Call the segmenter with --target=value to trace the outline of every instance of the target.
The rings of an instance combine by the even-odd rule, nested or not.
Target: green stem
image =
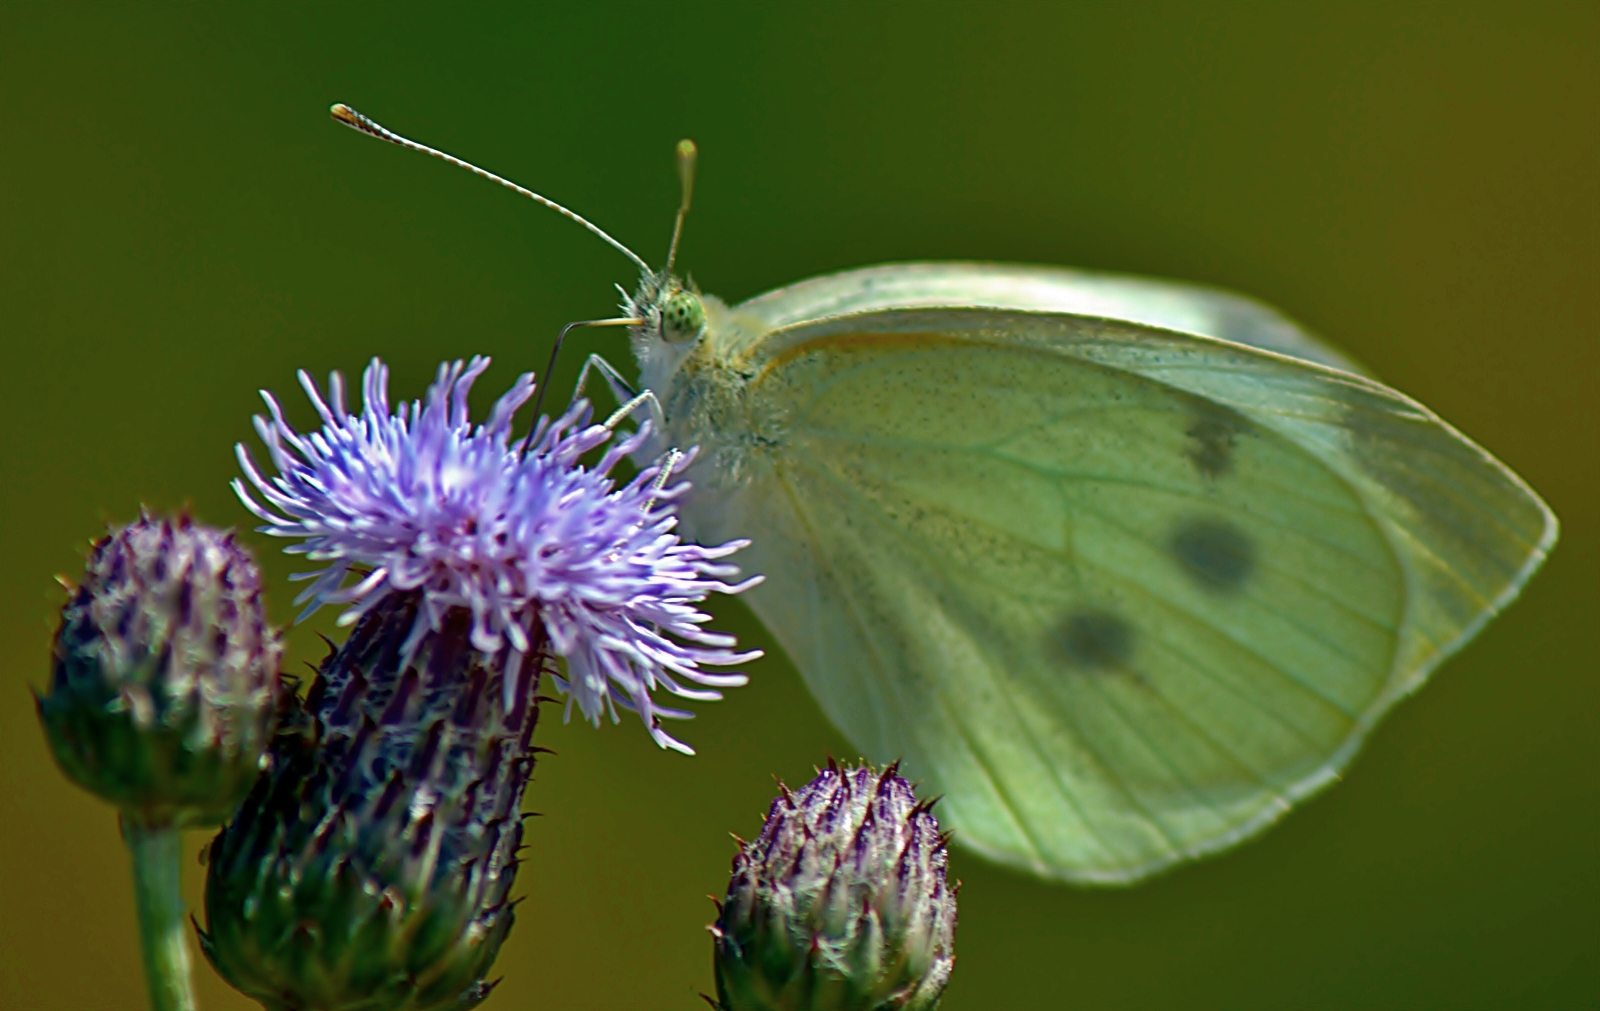
[[[191,979],[184,905],[181,892],[181,841],[179,831],[170,825],[148,825],[124,815],[123,832],[131,857],[144,966],[152,1011],[196,1011]]]

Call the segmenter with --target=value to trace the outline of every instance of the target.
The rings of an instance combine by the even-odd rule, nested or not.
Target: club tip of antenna
[[[335,103],[329,109],[332,118],[348,126],[355,127],[359,126],[358,114],[348,106],[342,103]]]
[[[687,212],[691,202],[698,149],[692,140],[685,138],[678,142],[675,149],[678,165],[682,196],[680,213]]]

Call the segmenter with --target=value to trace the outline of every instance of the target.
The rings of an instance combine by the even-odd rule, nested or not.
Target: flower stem
[[[124,815],[123,836],[130,852],[144,965],[151,1011],[196,1011],[191,979],[184,905],[181,892],[181,840],[179,830],[169,824],[149,825]]]

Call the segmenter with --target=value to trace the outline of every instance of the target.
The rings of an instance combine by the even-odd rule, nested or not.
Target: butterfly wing
[[[1339,773],[1372,725],[1515,594],[1555,540],[1555,518],[1517,477],[1421,406],[1371,380],[1275,354],[1135,323],[1061,314],[902,309],[801,323],[764,334],[750,352],[735,464],[719,453],[701,464],[737,470],[738,480],[704,481],[685,505],[685,520],[702,539],[754,538],[741,564],[768,577],[747,599],[799,667],[827,715],[872,759],[898,759],[945,799],[941,815],[968,847],[1051,878],[1122,883],[1249,837]]]
[[[1357,373],[1364,371],[1346,356],[1322,342],[1273,307],[1237,293],[1190,283],[1122,274],[1037,265],[946,261],[879,265],[815,277],[763,294],[740,305],[737,311],[759,320],[758,333],[832,316],[897,308],[974,307],[1069,313],[1143,323],[1155,327],[1222,338]]]

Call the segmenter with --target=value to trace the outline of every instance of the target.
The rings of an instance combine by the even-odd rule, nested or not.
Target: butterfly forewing
[[[945,814],[963,842],[1000,859],[1065,879],[1121,881],[1230,843],[1264,825],[1338,771],[1372,721],[1523,578],[1546,535],[1543,506],[1481,451],[1393,392],[1353,376],[1201,338],[1087,317],[974,310],[894,311],[799,324],[764,335],[749,355],[744,404],[760,439],[741,454],[741,479],[688,502],[686,520],[705,534],[754,538],[746,565],[769,576],[750,602],[797,663],[829,716],[874,759],[900,758],[947,798]]]
[[[764,294],[739,305],[739,312],[761,320],[765,331],[834,316],[892,309],[951,307],[1057,312],[1130,321],[1166,329],[1221,338],[1357,373],[1363,371],[1346,356],[1313,336],[1276,309],[1253,298],[1207,286],[1164,279],[1043,265],[941,261],[879,265],[810,278]]]

